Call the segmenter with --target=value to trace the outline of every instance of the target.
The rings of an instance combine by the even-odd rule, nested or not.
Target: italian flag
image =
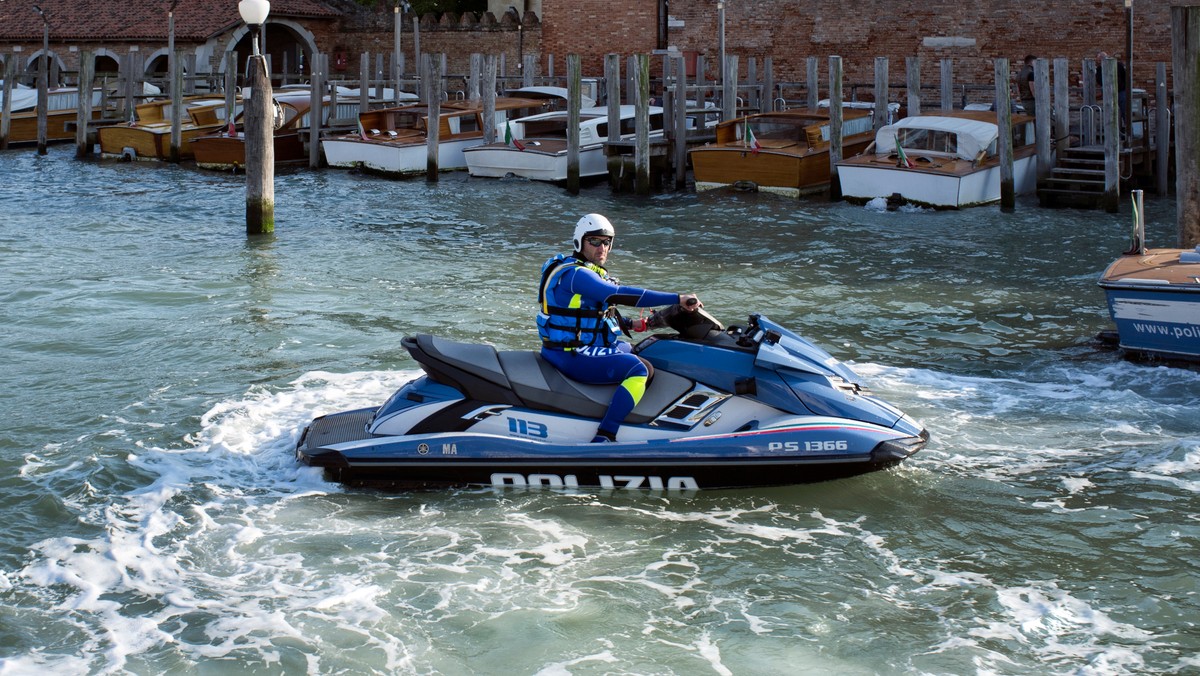
[[[506,121],[505,144],[516,147],[518,150],[522,151],[526,148],[518,139],[514,138],[511,128],[511,124]]]
[[[907,157],[896,135],[896,146],[898,157],[898,166],[908,168],[912,168],[914,165]]]
[[[744,140],[746,145],[751,148],[752,154],[756,154],[761,148],[761,144],[757,140],[751,128],[748,120],[746,120],[745,127]]]

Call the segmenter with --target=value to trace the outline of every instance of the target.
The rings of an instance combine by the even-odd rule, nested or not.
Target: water
[[[1026,199],[1012,215],[987,207],[958,213],[894,212],[755,194],[669,193],[641,199],[592,186],[576,197],[545,184],[444,175],[439,183],[388,181],[338,171],[298,171],[277,176],[277,236],[261,240],[244,236],[242,179],[183,167],[77,162],[60,146],[44,158],[23,150],[0,154],[0,455],[7,470],[0,478],[0,673],[773,674],[1136,674],[1200,672],[1196,548],[1200,541],[1200,370],[1127,362],[1092,339],[1109,324],[1095,276],[1125,244],[1129,214],[1041,210]],[[312,416],[377,403],[418,372],[398,343],[405,333],[428,332],[510,348],[529,347],[537,270],[568,239],[575,218],[591,210],[608,214],[619,228],[612,270],[629,283],[696,293],[728,324],[758,311],[808,334],[863,375],[876,392],[922,421],[933,434],[929,447],[896,470],[814,486],[694,494],[453,491],[398,494],[344,490],[294,462],[292,447]],[[1150,243],[1172,244],[1174,202],[1149,200]]]

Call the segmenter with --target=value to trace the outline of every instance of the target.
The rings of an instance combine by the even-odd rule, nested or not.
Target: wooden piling
[[[635,192],[640,195],[649,195],[651,188],[649,139],[649,97],[650,89],[649,66],[649,57],[646,53],[636,55],[637,98],[635,114],[635,135],[636,139],[635,160]]]
[[[830,147],[829,151],[830,173],[830,200],[841,200],[840,179],[838,173],[837,165],[843,158],[843,65],[841,56],[830,56],[829,61],[829,75]]]
[[[375,98],[380,101],[384,100],[385,79],[383,75],[384,71],[384,56],[382,52],[378,52],[375,57],[375,68],[374,72],[375,76]]]
[[[581,86],[581,61],[578,53],[567,54],[567,160],[566,187],[568,192],[574,195],[579,193],[580,187],[580,158]]]
[[[1156,112],[1156,149],[1155,153],[1156,165],[1155,175],[1156,179],[1156,193],[1161,196],[1167,196],[1169,188],[1169,162],[1171,154],[1170,146],[1171,142],[1170,113],[1168,102],[1166,67],[1166,62],[1158,62],[1156,66],[1155,91]]]
[[[170,119],[171,127],[167,161],[177,164],[180,160],[182,139],[182,117],[183,107],[182,103],[183,73],[179,65],[179,52],[169,54],[169,62],[168,66],[170,81],[171,112]]]
[[[328,56],[318,53],[313,55],[310,65],[310,102],[308,135],[309,139],[309,168],[320,168],[322,157],[320,142],[320,131],[325,120],[324,105],[324,85]]]
[[[765,98],[765,102],[762,108],[763,112],[773,112],[777,110],[776,102],[774,72],[773,71],[773,58],[767,55],[764,59],[763,90]],[[681,73],[686,74],[686,70],[681,67]]]
[[[440,85],[442,78],[442,60],[439,55],[425,54],[423,58],[423,69],[426,74],[423,80],[426,90],[426,96],[428,103],[427,134],[427,162],[426,181],[431,182],[437,182],[439,177],[440,111],[441,103]]]
[[[527,87],[534,86],[534,78],[537,64],[536,55],[532,54],[526,54],[523,56],[522,73],[522,87]]]
[[[16,76],[17,64],[16,53],[11,53],[5,63],[5,69],[2,88],[3,101],[0,105],[0,150],[7,150],[11,128],[13,82]]]
[[[48,82],[49,74],[48,63],[49,57],[48,53],[43,52],[38,60],[36,117],[37,115],[37,154],[42,155],[47,154],[48,134]]]
[[[1015,210],[1015,196],[1013,156],[1011,106],[1011,88],[1008,58],[998,58],[994,64],[995,90],[995,108],[999,133],[997,143],[1000,173],[1000,207],[1003,212],[1011,212]]]
[[[889,100],[889,58],[877,56],[874,61],[874,96],[875,104],[873,110],[873,129],[877,130],[887,124],[887,111]]]
[[[1070,134],[1069,62],[1066,58],[1056,58],[1053,62],[1053,122],[1054,126],[1053,139],[1056,147],[1067,148]]]
[[[483,59],[482,92],[484,144],[495,142],[497,138],[496,121],[496,104],[497,60],[495,55],[488,55]]]
[[[615,53],[610,53],[605,56],[604,68],[606,88],[606,100],[608,120],[607,126],[608,132],[608,141],[619,140],[620,120],[620,111],[621,99],[620,95],[621,85],[620,64],[621,60],[620,55]]]
[[[1197,100],[1197,94],[1200,90],[1200,6],[1172,6],[1172,59],[1173,63],[1176,176],[1176,192],[1178,245],[1184,249],[1200,245],[1200,104]]]
[[[273,110],[273,93],[266,58],[260,54],[250,58],[248,78],[251,96],[243,102],[244,112],[246,192],[246,235],[270,234],[274,232],[274,183]]]
[[[954,110],[953,94],[953,60],[948,58],[943,58],[940,63],[940,103],[942,111],[950,111]]]
[[[95,63],[92,51],[85,50],[80,52],[80,65],[78,85],[79,94],[77,104],[76,129],[76,157],[81,159],[92,155],[92,145],[89,141],[90,127],[92,119],[92,97]]]
[[[722,76],[722,120],[732,120],[738,116],[737,103],[738,64],[738,55],[726,55],[725,64],[725,70]]]
[[[360,57],[359,88],[359,114],[369,111],[370,87],[370,54],[367,52],[363,52]]]
[[[1101,85],[1103,97],[1101,118],[1102,122],[1104,155],[1104,194],[1101,200],[1102,206],[1110,213],[1115,213],[1119,210],[1120,164],[1120,122],[1117,98],[1117,75],[1116,60],[1110,57],[1101,64]]]
[[[225,111],[227,120],[233,119],[236,107],[237,86],[236,86],[238,70],[237,56],[236,52],[230,51],[225,53],[226,57],[226,68],[224,82]]]
[[[674,131],[673,162],[676,190],[682,190],[686,188],[687,142],[687,96],[686,69],[683,56],[676,53],[674,60],[676,76],[673,94],[674,104]],[[702,113],[697,124],[702,125],[705,118]],[[672,121],[665,121],[665,125],[669,125]]]
[[[819,63],[817,57],[806,57],[806,70],[807,88],[806,107],[811,110],[817,110],[819,103],[819,81],[818,77],[819,67]]]
[[[908,56],[906,59],[907,116],[914,116],[919,115],[921,111],[921,80],[920,82],[921,73],[920,58],[916,56]]]
[[[473,102],[481,102],[481,88],[480,77],[482,73],[482,53],[471,53],[469,59],[469,71],[467,75],[467,99]]]
[[[1035,102],[1035,132],[1036,176],[1039,181],[1046,178],[1051,174],[1054,162],[1052,153],[1051,136],[1051,111],[1049,69],[1049,61],[1044,58],[1037,58],[1034,63],[1034,80]]]

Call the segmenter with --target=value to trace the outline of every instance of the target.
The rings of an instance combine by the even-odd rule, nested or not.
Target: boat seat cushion
[[[617,385],[592,385],[569,379],[537,353],[529,351],[499,352],[499,360],[514,390],[521,399],[534,408],[597,418],[603,417],[611,401]],[[693,388],[693,384],[690,380],[668,372],[656,371],[643,397],[625,421],[632,424],[643,424],[654,419],[668,406]]]

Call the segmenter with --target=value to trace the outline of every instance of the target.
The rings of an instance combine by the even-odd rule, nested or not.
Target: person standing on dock
[[[1018,73],[1016,80],[1019,98],[1026,114],[1031,115],[1035,114],[1034,64],[1036,60],[1035,55],[1026,55],[1023,61],[1024,65]]]
[[[621,285],[604,267],[615,237],[615,230],[607,218],[599,214],[587,214],[577,222],[573,236],[574,252],[569,256],[559,254],[547,260],[542,269],[537,324],[542,343],[541,356],[569,378],[589,384],[619,384],[591,442],[614,442],[620,426],[643,396],[652,370],[649,364],[633,354],[631,344],[617,340],[622,331],[645,331],[645,320],[632,321],[622,318],[613,306],[653,307],[678,304],[687,311],[694,311],[702,306],[695,294],[678,294]]]

